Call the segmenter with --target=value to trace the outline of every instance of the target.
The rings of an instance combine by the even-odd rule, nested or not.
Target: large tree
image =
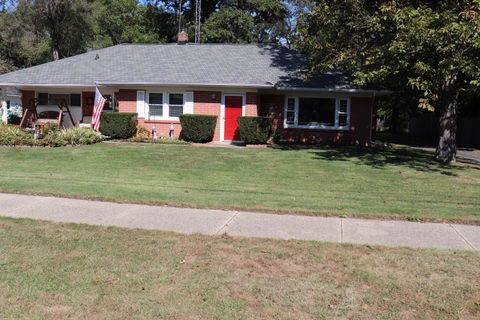
[[[43,29],[48,33],[53,51],[53,55],[55,59],[71,56],[85,51],[87,43],[90,39],[92,35],[91,23],[89,20],[91,16],[91,10],[90,1],[86,0],[31,0],[35,13],[33,24],[37,25],[37,29]]]
[[[138,0],[97,0],[94,9],[94,18],[95,47],[99,47],[112,45],[116,45],[122,43],[148,43],[166,41],[158,31],[154,29],[148,21],[147,14],[147,7],[139,4]]]
[[[253,43],[264,43],[279,42],[287,34],[286,23],[288,16],[288,10],[285,2],[276,0],[224,0],[218,2],[217,9],[205,18],[203,29],[204,42]]]
[[[410,94],[418,94],[419,106],[431,110],[437,109],[439,116],[440,131],[436,157],[440,162],[454,162],[456,158],[456,126],[459,94],[463,91],[476,90],[480,84],[480,0],[453,1],[443,0],[436,1],[406,0],[401,1],[349,0],[318,1],[312,12],[304,13],[299,20],[297,46],[309,55],[313,72],[322,72],[336,69],[354,73],[359,84],[380,84],[397,91],[406,86],[411,88]]]

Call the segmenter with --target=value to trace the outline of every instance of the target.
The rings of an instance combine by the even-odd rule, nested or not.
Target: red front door
[[[224,140],[240,140],[240,136],[238,128],[238,117],[242,116],[242,96],[225,96],[225,121]]]

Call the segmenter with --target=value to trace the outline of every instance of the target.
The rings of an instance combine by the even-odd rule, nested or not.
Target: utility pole
[[[201,0],[196,0],[196,4],[195,21],[195,43],[199,44],[201,41]]]

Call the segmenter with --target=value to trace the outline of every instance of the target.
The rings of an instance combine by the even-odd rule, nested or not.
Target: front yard
[[[67,318],[88,319],[284,319],[326,319],[339,318],[362,319],[478,319],[480,315],[480,280],[478,276],[480,254],[475,252],[408,249],[326,244],[314,242],[237,239],[225,237],[187,236],[152,231],[111,228],[0,218],[0,319],[63,319]]]
[[[116,201],[184,206],[300,213],[305,214],[358,216],[414,219],[459,221],[480,224],[480,166],[473,163],[462,163],[452,166],[443,166],[433,161],[431,153],[418,149],[398,146],[390,149],[362,149],[354,147],[324,147],[316,149],[289,148],[281,149],[241,149],[205,147],[102,143],[90,146],[57,148],[22,148],[0,147],[0,190],[3,191],[101,199]]]

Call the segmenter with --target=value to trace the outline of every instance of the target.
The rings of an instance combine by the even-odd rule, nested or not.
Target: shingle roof
[[[309,82],[302,81],[301,71],[306,65],[306,59],[301,55],[284,47],[274,46],[217,44],[187,45],[168,44],[157,45],[124,44],[88,52],[75,56],[9,73],[0,75],[0,85],[14,84],[31,85],[79,85],[92,86],[97,84],[131,83],[177,85],[209,85],[267,87],[280,86],[284,87],[353,88],[350,78],[337,74],[324,75]]]

